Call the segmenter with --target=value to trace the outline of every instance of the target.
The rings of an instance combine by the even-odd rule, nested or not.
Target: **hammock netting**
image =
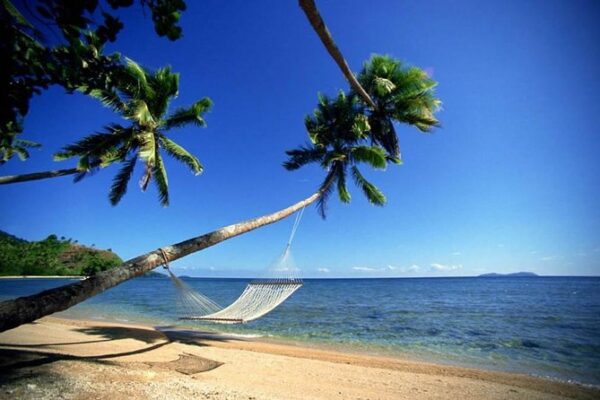
[[[243,292],[233,303],[226,307],[222,307],[208,297],[191,287],[185,282],[172,273],[166,262],[165,266],[177,291],[179,302],[180,318],[188,320],[208,321],[216,323],[231,324],[246,323],[257,319],[272,311],[281,304],[303,285],[303,281],[299,277],[299,271],[296,267],[290,250],[292,241],[303,213],[303,208],[296,217],[289,240],[284,251],[266,272],[267,277],[249,282]]]

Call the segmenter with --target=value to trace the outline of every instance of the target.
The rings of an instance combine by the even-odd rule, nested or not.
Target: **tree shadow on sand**
[[[75,342],[19,344],[0,343],[0,385],[23,378],[39,375],[39,367],[51,364],[58,361],[75,361],[97,363],[107,365],[122,365],[126,362],[114,360],[115,358],[141,354],[155,350],[175,342],[199,346],[205,346],[204,340],[219,341],[227,341],[231,339],[226,336],[213,334],[206,332],[174,330],[169,327],[161,327],[161,331],[131,327],[117,327],[94,326],[76,329],[76,331],[96,338],[92,340]],[[114,341],[125,339],[135,339],[143,342],[148,345],[141,348],[123,352],[113,352],[104,354],[85,356],[57,352],[52,346],[66,346]],[[183,352],[177,360],[166,362],[143,362],[142,364],[152,368],[167,369],[190,375],[211,370],[218,367],[221,363]],[[40,348],[48,348],[48,350],[37,350]]]

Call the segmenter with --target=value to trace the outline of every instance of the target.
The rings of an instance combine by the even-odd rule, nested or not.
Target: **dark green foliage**
[[[17,155],[24,159],[28,156],[17,136],[23,132],[23,120],[29,110],[29,102],[32,97],[53,85],[63,86],[69,93],[84,86],[89,91],[100,90],[109,92],[117,83],[122,59],[118,53],[104,54],[103,49],[106,43],[115,41],[124,25],[113,12],[119,8],[128,7],[133,4],[133,0],[107,0],[109,7],[96,0],[40,0],[34,4],[24,3],[23,12],[27,12],[29,20],[8,0],[0,0],[0,105],[0,164]],[[140,4],[150,10],[157,34],[174,40],[182,36],[179,24],[180,12],[186,9],[184,0],[139,0]]]
[[[440,107],[441,101],[435,97],[434,89],[438,83],[430,78],[426,72],[419,68],[403,66],[401,62],[389,56],[374,55],[364,66],[358,76],[358,80],[377,106],[377,110],[369,110],[368,118],[371,129],[371,137],[374,142],[385,148],[389,156],[395,158],[400,158],[400,148],[393,122],[409,124],[423,132],[429,132],[435,127],[439,126],[439,122],[434,114]]]
[[[317,203],[318,210],[324,219],[327,202],[335,185],[340,200],[345,203],[350,203],[351,197],[346,185],[346,177],[348,168],[352,169],[354,180],[372,204],[381,205],[385,204],[385,198],[381,192],[361,175],[356,164],[367,164],[376,169],[385,169],[388,161],[385,150],[377,145],[368,145],[370,129],[365,113],[365,109],[354,94],[347,95],[340,91],[338,95],[334,100],[320,94],[318,107],[311,116],[306,116],[305,125],[311,141],[309,145],[302,146],[298,149],[287,151],[289,160],[284,163],[284,167],[289,170],[294,170],[310,163],[317,163],[328,172],[319,189],[322,193]]]
[[[119,265],[123,262],[117,255],[108,250],[98,250],[76,244],[70,239],[59,238],[55,235],[50,235],[46,239],[35,242],[29,242],[0,231],[0,275],[90,275]]]
[[[433,90],[436,84],[424,71],[413,67],[403,67],[399,61],[387,56],[375,56],[366,64],[357,79],[378,107],[372,110],[353,90],[348,93],[341,92],[333,99],[320,95],[317,107],[312,115],[306,117],[305,125],[311,143],[286,152],[289,158],[283,165],[287,170],[295,170],[307,164],[317,163],[328,172],[319,188],[321,195],[317,203],[320,214],[325,218],[325,207],[335,184],[340,200],[348,204],[352,198],[346,187],[346,177],[349,168],[354,182],[372,205],[382,206],[387,201],[383,193],[363,176],[358,168],[358,164],[366,164],[375,169],[384,170],[389,163],[401,164],[399,143],[393,122],[405,123],[416,127],[423,132],[428,132],[439,123],[434,114],[439,108],[440,102],[434,95]]]
[[[168,179],[161,153],[161,149],[175,159],[187,165],[195,175],[201,174],[203,167],[199,160],[191,153],[167,137],[166,133],[171,129],[192,125],[201,127],[206,125],[203,114],[207,112],[212,104],[211,99],[203,98],[187,108],[179,108],[167,116],[170,101],[177,95],[179,87],[179,75],[171,71],[170,67],[149,71],[133,61],[128,59],[125,66],[119,71],[119,85],[109,90],[94,89],[87,93],[98,99],[106,106],[117,112],[131,124],[126,127],[116,124],[108,125],[103,132],[93,134],[65,147],[55,155],[55,160],[78,158],[78,169],[82,172],[75,177],[77,181],[87,174],[115,163],[121,163],[121,169],[114,178],[109,197],[112,204],[116,205],[125,194],[137,160],[143,162],[145,167],[139,186],[145,191],[152,179],[156,184],[161,204],[166,206],[169,202]]]

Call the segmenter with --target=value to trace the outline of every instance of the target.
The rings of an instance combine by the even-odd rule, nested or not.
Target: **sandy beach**
[[[600,390],[522,375],[432,364],[394,358],[377,357],[236,338],[206,333],[189,334],[190,332],[93,321],[66,320],[49,317],[0,334],[0,360],[1,378],[0,399],[68,398],[73,399],[179,399],[189,398],[212,399],[446,399],[451,398],[474,399],[592,399],[600,397]]]

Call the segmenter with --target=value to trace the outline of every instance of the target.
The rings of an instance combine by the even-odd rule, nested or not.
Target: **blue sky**
[[[389,54],[430,71],[439,84],[437,92],[444,105],[439,117],[444,127],[427,136],[407,127],[398,128],[405,165],[367,174],[387,194],[388,204],[382,208],[371,207],[355,189],[350,206],[332,200],[327,221],[321,221],[314,208],[307,210],[294,243],[294,258],[306,277],[383,276],[458,276],[524,270],[553,275],[600,275],[600,181],[598,128],[600,80],[600,3],[593,1],[464,2],[396,1],[352,2],[318,1],[320,9],[342,51],[355,72],[372,53]],[[199,156],[207,170],[196,178],[184,167],[167,160],[172,206],[161,208],[153,188],[141,194],[134,178],[122,203],[111,208],[106,195],[116,168],[109,168],[78,184],[63,178],[0,187],[0,228],[32,241],[54,233],[78,239],[82,243],[113,249],[125,259],[242,220],[280,209],[309,195],[322,180],[323,172],[313,167],[290,173],[281,168],[285,151],[306,141],[302,118],[315,107],[317,92],[332,94],[348,85],[321,45],[295,1],[227,2],[215,1],[190,2],[182,18],[184,38],[174,43],[154,36],[150,19],[135,8],[122,14],[126,27],[113,48],[151,68],[169,64],[181,74],[180,95],[173,106],[189,104],[206,95],[214,100],[206,129],[189,128],[174,132],[172,137]],[[33,99],[24,137],[44,143],[28,162],[12,161],[0,168],[1,175],[70,167],[70,162],[53,163],[50,155],[62,146],[119,118],[94,101],[79,95],[67,95],[55,88]],[[287,219],[173,263],[177,272],[200,276],[252,276],[260,273],[283,249],[293,221]]]

